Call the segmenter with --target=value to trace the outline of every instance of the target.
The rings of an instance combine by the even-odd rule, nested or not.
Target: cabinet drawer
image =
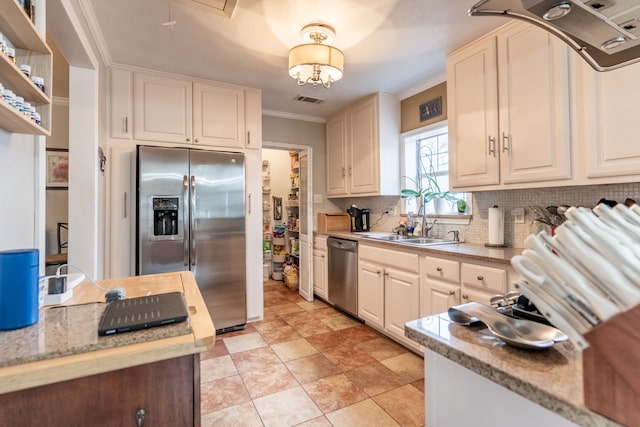
[[[461,279],[463,284],[497,292],[506,292],[507,288],[507,270],[472,264],[463,263],[461,267]]]
[[[405,252],[384,249],[360,244],[358,247],[358,258],[403,270],[418,273],[419,271],[419,258],[417,254]]]
[[[426,256],[426,273],[427,277],[447,281],[454,283],[459,284],[460,280],[460,271],[459,262],[455,261]]]
[[[319,250],[327,250],[327,237],[325,236],[315,236],[313,242],[313,248]]]

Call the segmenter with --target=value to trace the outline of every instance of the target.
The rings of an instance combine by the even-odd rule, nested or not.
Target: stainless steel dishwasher
[[[338,238],[331,237],[327,238],[328,252],[328,300],[337,307],[357,317],[358,313],[358,307],[357,303],[358,299],[357,268],[358,263],[357,256],[357,242]]]

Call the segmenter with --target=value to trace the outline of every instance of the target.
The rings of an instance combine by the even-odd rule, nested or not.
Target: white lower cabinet
[[[428,316],[446,312],[449,307],[474,301],[489,305],[491,297],[497,294],[504,294],[512,289],[509,284],[517,279],[518,275],[509,264],[463,260],[451,256],[447,257],[425,256],[421,262],[420,317]]]
[[[466,263],[461,263],[461,303],[465,303],[473,301],[488,304],[490,299],[493,295],[506,293],[508,290],[508,272],[506,268],[498,268],[491,266]]]
[[[385,285],[385,330],[399,340],[415,348],[419,348],[419,345],[405,337],[404,330],[404,326],[407,322],[419,318],[419,275],[417,271],[413,272],[406,272],[389,267],[385,267],[384,281]],[[416,255],[416,266],[418,264]]]
[[[358,266],[358,316],[366,321],[367,324],[382,329],[384,328],[384,296],[385,292],[384,279],[384,267],[376,263],[362,260],[359,260]]]
[[[449,307],[460,304],[460,264],[458,261],[439,258],[430,256],[423,257],[423,269],[424,273],[420,277],[424,279],[425,286],[423,286],[424,293],[420,298],[421,305],[420,310],[421,316],[426,316],[433,315],[447,311]]]
[[[418,255],[415,253],[384,249],[360,244],[358,252],[358,314],[366,323],[411,348],[419,349],[419,345],[404,336],[404,324],[409,321],[420,317],[419,303],[420,281]]]
[[[328,275],[327,260],[327,236],[314,236],[313,255],[313,288],[314,294],[324,299],[327,299],[327,279]]]
[[[365,323],[410,348],[420,350],[420,346],[404,336],[404,325],[409,321],[441,313],[446,313],[449,307],[473,301],[488,304],[491,297],[497,294],[504,294],[512,289],[508,285],[519,277],[510,265],[500,262],[475,261],[453,255],[423,256],[418,251],[385,249],[360,243],[358,251],[358,315]]]

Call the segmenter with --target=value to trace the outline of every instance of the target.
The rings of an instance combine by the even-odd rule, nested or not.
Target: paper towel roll
[[[496,206],[492,207],[494,208],[489,208],[488,213],[488,244],[493,245],[504,245],[504,218],[502,209]]]

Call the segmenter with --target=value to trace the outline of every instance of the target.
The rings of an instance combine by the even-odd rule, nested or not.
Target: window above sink
[[[449,188],[449,169],[448,132],[447,121],[443,121],[402,134],[403,142],[402,173],[403,179],[402,188],[414,189],[417,183],[420,188],[434,188],[433,180],[439,188],[435,192],[447,193],[465,202],[460,205],[466,205],[466,209],[460,213],[456,202],[442,199],[445,209],[436,211],[436,200],[427,203],[425,207],[427,215],[437,215],[443,223],[467,224],[471,214],[471,193],[448,193]],[[412,213],[418,215],[419,208],[417,199],[413,198],[402,199],[401,210],[402,214]]]

